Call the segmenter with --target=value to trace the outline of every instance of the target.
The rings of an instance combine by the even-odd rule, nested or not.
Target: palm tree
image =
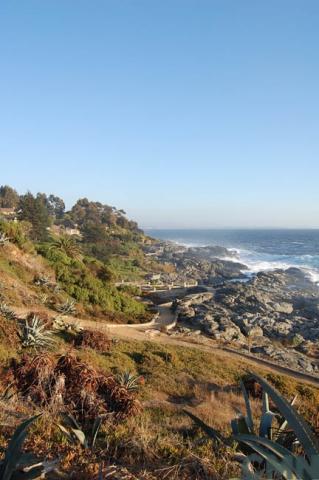
[[[50,249],[58,251],[63,253],[72,258],[79,258],[81,254],[81,251],[77,243],[73,237],[65,234],[60,236],[53,240],[50,246]]]

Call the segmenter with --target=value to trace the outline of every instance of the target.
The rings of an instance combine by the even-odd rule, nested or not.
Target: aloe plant
[[[82,428],[72,415],[64,415],[64,424],[59,423],[58,426],[72,444],[80,444],[83,448],[88,449],[93,449],[95,445],[98,433],[102,424],[103,418],[102,416],[96,417],[94,421],[91,429],[89,433],[85,433]]]
[[[32,462],[29,454],[24,454],[22,451],[22,447],[27,435],[30,425],[38,419],[42,415],[40,414],[26,420],[17,427],[6,449],[4,457],[0,463],[0,480],[13,480],[22,478],[26,480],[30,480],[38,478],[45,478],[45,475],[56,468],[57,461],[49,462],[40,462],[35,460]]]
[[[260,472],[266,473],[266,478],[273,478],[279,475],[286,480],[313,480],[318,479],[319,465],[319,447],[317,441],[308,425],[295,409],[293,405],[297,397],[290,403],[264,379],[256,374],[250,376],[263,387],[263,402],[262,413],[258,426],[254,422],[248,393],[242,383],[241,387],[244,397],[246,410],[245,414],[241,414],[231,422],[232,433],[230,437],[225,438],[218,432],[190,412],[185,411],[210,437],[222,442],[229,446],[237,444],[242,453],[243,473],[245,477],[254,480],[260,477]],[[285,437],[284,433],[289,424],[294,434],[294,441],[285,446]],[[293,446],[297,442],[304,450],[304,456],[298,455],[293,451]],[[280,414],[270,411],[269,399],[276,405]],[[272,426],[275,419],[280,426],[276,429]]]
[[[142,378],[140,375],[135,375],[129,372],[125,372],[117,375],[117,380],[120,385],[125,387],[128,391],[137,391]]]
[[[23,323],[21,334],[20,332],[20,337],[23,347],[43,348],[51,346],[53,342],[52,336],[53,332],[50,330],[46,330],[46,325],[34,314],[31,319],[26,319],[24,325]]]
[[[14,320],[16,319],[16,315],[14,312],[6,303],[2,302],[0,304],[0,314],[6,318],[8,320]]]
[[[63,315],[72,315],[76,312],[75,301],[73,300],[68,300],[65,302],[57,306],[57,311]]]

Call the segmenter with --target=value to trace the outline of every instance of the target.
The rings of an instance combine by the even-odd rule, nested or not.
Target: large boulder
[[[273,310],[279,313],[288,314],[288,315],[292,313],[294,309],[292,304],[286,302],[282,302],[280,303],[273,303],[272,306]]]
[[[263,330],[260,326],[256,325],[254,326],[247,326],[244,328],[245,334],[249,337],[262,337],[263,335]]]

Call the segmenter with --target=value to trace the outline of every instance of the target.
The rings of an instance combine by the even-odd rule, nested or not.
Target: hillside
[[[90,202],[85,199],[79,200],[68,213],[63,210],[64,202],[57,197],[38,194],[35,198],[29,193],[13,201],[3,201],[2,205],[11,205],[11,208],[0,208],[0,230],[2,234],[1,268],[4,274],[12,277],[19,278],[22,267],[23,270],[19,287],[29,290],[23,296],[19,295],[13,291],[8,293],[9,299],[12,294],[17,303],[42,303],[51,307],[68,299],[73,299],[76,303],[79,312],[114,321],[141,321],[147,313],[144,305],[135,299],[139,293],[138,288],[122,285],[121,282],[136,282],[142,279],[148,272],[161,270],[163,267],[145,256],[142,248],[145,243],[152,242],[138,228],[135,222],[127,220],[123,212],[97,202]]]
[[[0,403],[1,409],[0,446],[5,448],[21,420],[38,415],[29,430],[22,449],[31,455],[27,459],[18,451],[18,469],[5,479],[24,478],[39,478],[49,462],[46,478],[103,479],[223,479],[239,477],[240,471],[234,443],[230,448],[218,440],[207,437],[204,432],[185,411],[191,412],[227,437],[231,432],[230,422],[246,409],[239,383],[242,379],[250,390],[253,420],[261,415],[262,402],[255,384],[247,381],[249,371],[253,369],[261,374],[289,400],[297,393],[296,409],[303,414],[316,434],[318,426],[318,389],[242,360],[212,349],[176,341],[162,328],[160,343],[147,334],[147,327],[134,339],[126,339],[106,325],[116,323],[131,324],[151,321],[155,312],[138,285],[158,273],[176,283],[191,279],[188,262],[179,273],[168,260],[172,252],[153,256],[152,250],[158,251],[157,242],[145,236],[135,223],[127,219],[124,212],[83,198],[68,212],[64,211],[62,200],[49,194],[16,196],[14,191],[1,188],[2,208],[6,209],[0,222]],[[234,275],[239,269],[219,261],[215,273],[217,277],[226,269],[227,275]],[[192,275],[198,275],[199,266],[191,257]],[[26,461],[40,470],[22,471]],[[177,300],[177,314],[184,304]]]

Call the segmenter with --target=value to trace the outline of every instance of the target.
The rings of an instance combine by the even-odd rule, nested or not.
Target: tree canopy
[[[19,202],[19,197],[18,193],[14,189],[7,185],[3,185],[5,186],[0,186],[0,208],[16,208]]]

